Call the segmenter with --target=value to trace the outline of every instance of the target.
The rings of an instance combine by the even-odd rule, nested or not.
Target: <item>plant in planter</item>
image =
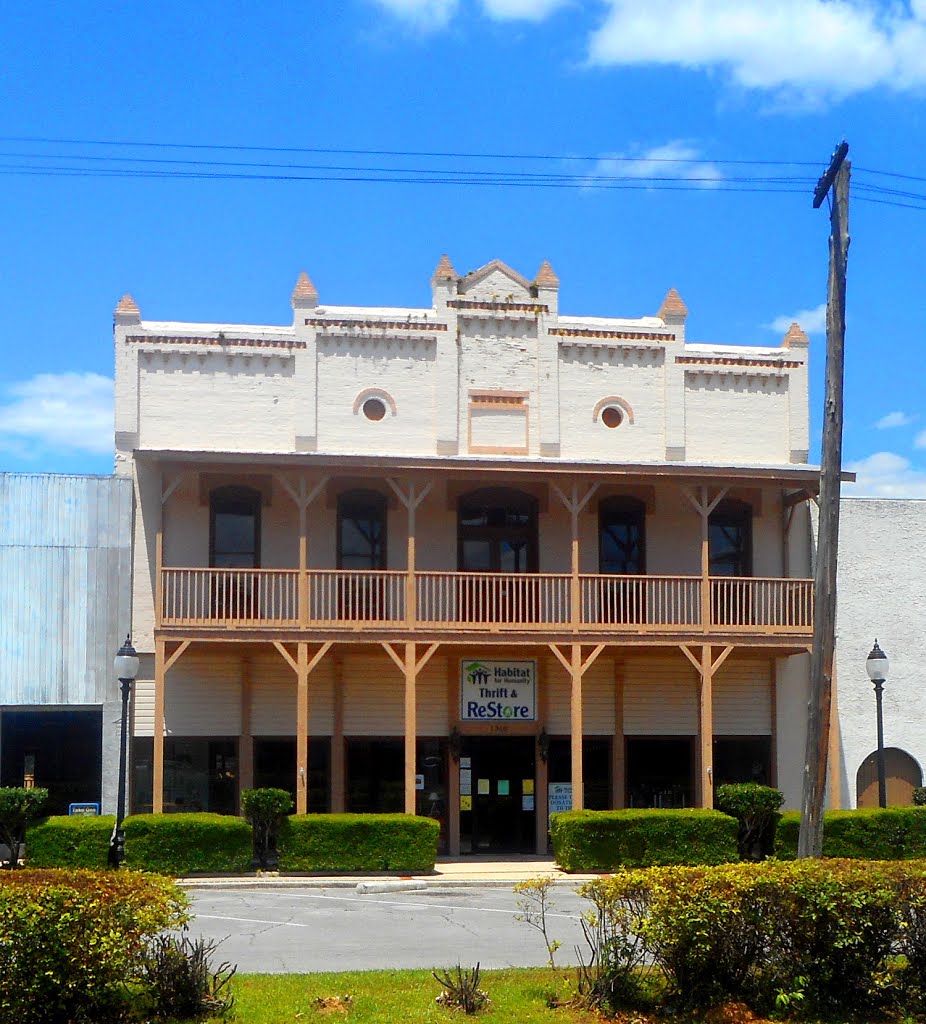
[[[775,830],[784,796],[779,790],[754,783],[736,783],[717,786],[715,808],[737,819],[739,826],[737,842],[740,859],[744,861],[759,861],[773,852]]]

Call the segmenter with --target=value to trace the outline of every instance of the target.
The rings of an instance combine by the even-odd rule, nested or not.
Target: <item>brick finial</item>
[[[119,301],[116,306],[114,312],[114,321],[117,323],[141,323],[141,317],[140,309],[132,296],[127,292]]]
[[[688,308],[680,296],[676,289],[672,286],[667,293],[657,314],[657,316],[667,322],[672,321],[683,321],[687,318],[688,312]]]
[[[549,261],[544,259],[535,277],[533,284],[538,287],[549,288],[558,288],[560,283],[559,279],[555,273]]]
[[[291,296],[291,303],[294,308],[314,308],[318,303],[318,293],[313,283],[305,271],[301,271]]]
[[[781,347],[787,349],[794,347],[809,347],[809,338],[797,322],[792,322],[781,343]]]
[[[447,254],[443,254],[440,259],[431,279],[432,285],[439,281],[455,281],[459,280],[459,276],[455,270]]]

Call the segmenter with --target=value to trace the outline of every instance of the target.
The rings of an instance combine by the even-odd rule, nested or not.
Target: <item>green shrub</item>
[[[276,867],[278,860],[276,846],[277,836],[282,819],[292,810],[293,802],[291,795],[285,790],[273,788],[262,788],[242,791],[241,796],[242,813],[253,829],[254,853],[257,866],[263,869]]]
[[[554,857],[558,865],[566,871],[612,870],[621,867],[680,864],[716,864],[736,860],[738,824],[733,818],[717,811],[698,809],[666,810],[643,810],[630,809],[611,811],[569,811],[552,814],[551,831]]]
[[[824,817],[823,857],[830,858],[884,860],[908,860],[926,857],[926,808],[909,807],[905,808],[870,808],[851,810],[827,811]],[[783,814],[776,830],[775,855],[782,860],[796,858],[800,823],[800,812],[792,811]]]
[[[131,816],[125,820],[126,848],[126,866],[176,876],[198,873],[244,872],[249,870],[252,862],[252,830],[242,818],[209,813],[185,813],[164,815],[148,814]]]
[[[282,822],[278,839],[279,862],[282,870],[299,872],[342,871],[346,872],[371,871],[426,872],[433,869],[436,858],[440,824],[433,819],[401,814],[310,814],[290,816]]]
[[[7,846],[11,855],[8,864],[11,869],[17,867],[23,842],[29,825],[40,817],[42,809],[48,798],[48,790],[41,788],[2,787],[0,791],[0,844]]]
[[[773,853],[775,829],[784,797],[779,790],[754,783],[737,783],[717,786],[715,804],[718,810],[738,820],[738,852],[741,860],[760,860]]]
[[[62,816],[50,816],[29,828],[27,834],[26,854],[29,867],[38,868],[72,867],[93,869],[106,867],[110,840],[115,823],[115,816]]]
[[[126,985],[139,977],[144,943],[166,929],[176,928],[186,921],[186,897],[171,881],[134,872],[44,871],[25,870],[0,877],[0,1020],[29,1024],[99,1024],[120,1018],[127,994]]]
[[[921,976],[913,965],[920,948],[905,935],[909,929],[901,916],[909,906],[926,906],[926,872],[923,865],[881,864],[806,860],[793,863],[733,864],[716,867],[674,867],[627,871],[586,884],[580,892],[594,903],[593,921],[617,922],[615,936],[637,936],[643,947],[636,958],[655,964],[665,976],[667,1001],[677,1006],[703,1008],[719,1002],[741,1002],[761,1013],[810,1014],[832,1019],[841,1014],[882,1013],[898,1006],[894,994]],[[624,982],[625,964],[617,962],[617,991],[632,992]],[[907,952],[908,969],[897,958],[897,952]]]
[[[913,804],[916,806],[922,806],[926,805],[926,787],[920,786],[913,788]]]

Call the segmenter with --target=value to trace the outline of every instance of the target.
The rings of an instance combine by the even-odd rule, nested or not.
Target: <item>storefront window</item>
[[[238,771],[237,738],[165,738],[164,743],[164,812],[171,813],[207,811],[223,814],[236,814],[237,805]],[[153,742],[151,738],[136,738],[133,743],[133,812],[138,813],[150,812],[152,808]]]
[[[693,806],[694,747],[693,737],[626,737],[627,806],[639,808],[680,808]]]
[[[764,785],[769,785],[771,777],[771,738],[767,736],[746,736],[742,737],[716,737],[713,742],[713,776],[715,786],[727,783],[755,782]]]
[[[254,738],[254,788],[276,788],[286,790],[296,803],[296,737]],[[329,737],[310,737],[308,745],[309,775],[308,808],[311,813],[327,813],[330,809],[330,751],[331,745]]]
[[[404,809],[404,740],[400,738],[380,739],[354,738],[346,740],[347,760],[347,810],[356,813],[401,813]]]
[[[611,737],[587,737],[583,737],[583,806],[590,810],[605,810],[611,808]],[[571,740],[567,737],[555,737],[550,740],[548,759],[548,778],[550,783],[571,785]]]
[[[416,789],[416,813],[421,816],[431,817],[439,822],[441,830],[438,849],[443,852],[447,847],[448,813],[447,772],[447,739],[427,739],[419,738],[417,742]]]

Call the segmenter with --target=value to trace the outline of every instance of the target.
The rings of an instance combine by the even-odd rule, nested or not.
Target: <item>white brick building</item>
[[[240,788],[274,783],[293,790],[299,810],[404,810],[437,815],[448,850],[545,848],[549,806],[710,805],[717,781],[754,778],[779,784],[792,806],[799,801],[812,604],[807,503],[818,483],[808,455],[807,337],[795,324],[778,347],[712,346],[685,342],[686,306],[672,289],[656,315],[633,319],[560,315],[558,280],[546,261],[531,282],[497,260],[461,278],[444,256],[433,273],[431,305],[408,309],[324,305],[304,273],[292,293],[293,324],[268,326],[146,321],[128,295],[115,309],[117,473],[134,477],[136,492],[133,637],[143,659],[134,710],[135,808],[234,810]]]

